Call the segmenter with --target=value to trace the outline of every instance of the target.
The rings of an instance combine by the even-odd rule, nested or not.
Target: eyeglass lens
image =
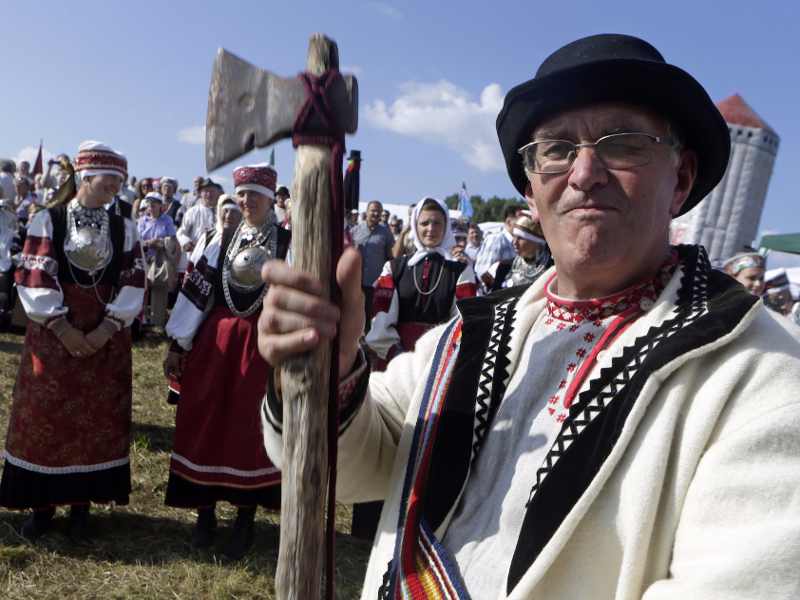
[[[559,140],[550,140],[533,143],[527,146],[524,153],[526,168],[533,173],[558,173],[568,171],[577,155],[580,146],[595,146],[600,159],[606,167],[613,169],[624,169],[645,165],[652,159],[654,139],[646,134],[636,133],[626,133],[606,136],[594,144],[583,144],[579,146],[571,142]]]

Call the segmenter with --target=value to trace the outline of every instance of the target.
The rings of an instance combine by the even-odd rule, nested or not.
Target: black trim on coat
[[[537,473],[537,483],[532,491],[508,575],[507,593],[511,593],[589,486],[612,451],[645,384],[653,373],[687,352],[716,341],[734,329],[759,299],[727,275],[711,270],[705,251],[696,246],[678,246],[680,265],[684,270],[674,317],[655,327],[639,338],[594,379],[570,409],[570,413],[542,468]]]
[[[455,363],[441,411],[432,453],[427,485],[424,517],[434,531],[441,525],[460,494],[472,463],[479,451],[486,432],[505,392],[508,375],[508,345],[513,327],[516,303],[529,286],[520,286],[487,296],[461,299],[457,304],[463,320],[461,335],[461,347]]]

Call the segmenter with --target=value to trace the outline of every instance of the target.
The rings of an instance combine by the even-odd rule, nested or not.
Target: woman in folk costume
[[[234,532],[223,554],[230,560],[242,559],[252,538],[254,516],[258,505],[276,510],[280,508],[280,472],[269,459],[263,446],[259,408],[264,395],[271,366],[260,357],[257,346],[257,322],[266,288],[260,276],[261,266],[266,260],[286,257],[291,235],[278,226],[271,210],[277,177],[270,165],[238,167],[233,174],[238,203],[244,216],[237,228],[209,230],[200,240],[192,254],[182,290],[167,326],[167,333],[174,340],[163,366],[167,379],[181,381],[174,440],[165,505],[198,510],[197,526],[191,540],[192,547],[200,548],[211,543],[211,528],[216,524],[215,503],[223,500],[238,507]]]
[[[15,510],[33,508],[33,514],[22,527],[21,536],[31,541],[47,530],[57,505],[70,505],[71,539],[79,546],[94,536],[88,518],[90,502],[128,504],[130,489],[130,444],[132,381],[130,324],[141,308],[145,282],[142,250],[134,222],[109,212],[104,207],[120,190],[128,169],[125,156],[98,142],[84,142],[74,160],[77,189],[75,198],[54,208],[37,213],[31,221],[16,279],[20,298],[30,319],[20,361],[4,454],[5,462],[0,489],[0,505]]]
[[[520,211],[512,235],[516,257],[496,262],[481,277],[481,282],[487,294],[505,288],[533,283],[543,273],[554,264],[549,248],[545,240],[541,224],[533,220],[529,211]]]
[[[386,262],[382,273],[375,285],[375,293],[372,309],[372,327],[365,340],[368,346],[377,353],[374,365],[374,371],[385,371],[389,362],[400,353],[413,350],[418,339],[430,329],[457,316],[456,299],[477,295],[477,285],[471,264],[457,260],[450,251],[458,246],[452,230],[448,207],[440,200],[427,197],[415,206],[410,218],[410,235],[417,251],[412,255],[404,255]],[[383,503],[377,501],[354,504],[351,533],[356,539],[374,540]]]
[[[224,194],[219,199],[217,207],[217,217],[216,228],[220,234],[226,227],[237,227],[242,219],[242,212],[236,201],[235,197],[228,194]]]
[[[227,194],[223,194],[219,199],[216,210],[217,214],[216,227],[217,234],[221,235],[224,229],[230,227],[237,228],[242,219],[242,212],[238,205],[234,196]],[[168,394],[166,402],[173,405],[178,403],[181,388],[179,380],[171,379],[168,385]]]
[[[449,250],[457,245],[450,226],[449,210],[443,201],[425,197],[415,208],[411,217],[411,233],[416,249],[415,254],[403,256],[387,262],[376,284],[372,313],[372,328],[364,341],[378,356],[375,365],[375,371],[383,371],[390,360],[401,352],[413,350],[415,343],[425,332],[457,315],[455,303],[457,299],[476,295],[477,288],[474,272],[470,265],[456,260]]]

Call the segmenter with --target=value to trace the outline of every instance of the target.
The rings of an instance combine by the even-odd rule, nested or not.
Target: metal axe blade
[[[248,153],[256,147],[264,147],[291,136],[294,120],[306,98],[306,93],[300,80],[296,78],[283,78],[255,66],[220,48],[214,61],[209,96],[206,129],[206,171],[212,171]],[[339,77],[331,92],[335,116],[345,133],[355,133],[357,126],[358,86],[354,76]],[[322,129],[321,121],[315,113],[308,121],[307,130]]]

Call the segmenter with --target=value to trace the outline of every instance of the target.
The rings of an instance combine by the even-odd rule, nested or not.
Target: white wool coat
[[[624,371],[609,387],[635,396],[613,447],[582,493],[538,553],[530,561],[505,599],[574,600],[578,599],[651,600],[800,598],[800,337],[800,328],[745,297],[726,276],[711,272],[703,251],[683,246],[680,267],[650,311],[632,325],[604,354],[584,391],[629,348],[644,340]],[[337,501],[344,502],[386,499],[361,598],[376,599],[395,550],[400,505],[409,454],[431,362],[443,330],[442,326],[421,337],[414,352],[399,356],[385,373],[373,374],[361,405],[343,423],[339,446]],[[511,377],[527,332],[546,305],[543,292],[546,274],[519,297],[506,352],[510,362],[505,382]],[[693,315],[677,327],[673,340],[681,340],[655,364],[646,362],[648,352],[656,356],[661,326],[675,317],[677,305],[691,290]],[[280,465],[280,419],[273,399],[264,404],[265,441],[269,455]],[[434,531],[442,540],[464,487]],[[640,367],[638,392],[624,391]],[[464,312],[476,303],[490,301],[497,294],[458,305]],[[472,322],[464,316],[463,331]]]

